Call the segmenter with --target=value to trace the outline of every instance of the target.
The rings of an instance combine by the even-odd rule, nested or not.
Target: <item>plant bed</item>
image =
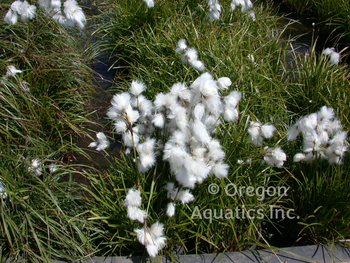
[[[88,54],[74,46],[73,29],[62,27],[43,11],[26,24],[6,25],[4,31],[11,32],[1,63],[7,66],[11,62],[18,63],[26,73],[12,76],[1,83],[2,92],[12,93],[1,113],[4,121],[3,154],[8,160],[4,164],[4,183],[1,202],[3,212],[1,233],[6,237],[1,242],[3,259],[44,261],[50,258],[75,261],[91,257],[135,256],[176,259],[180,247],[184,257],[202,254],[209,257],[245,251],[253,247],[266,248],[276,244],[291,246],[298,244],[347,243],[350,233],[348,228],[349,212],[347,137],[350,116],[348,98],[349,71],[335,50],[316,51],[316,41],[302,54],[295,48],[295,39],[282,37],[289,25],[282,27],[270,6],[246,1],[246,6],[234,6],[231,0],[214,3],[210,1],[157,1],[152,8],[152,1],[129,0],[124,2],[107,2],[96,33],[103,37],[96,44],[100,50],[111,52],[116,74],[111,87],[112,93],[105,115],[108,122],[106,135],[97,130],[94,139],[83,131],[86,97],[78,95],[95,80],[85,60]],[[97,169],[81,163],[71,164],[78,154],[97,161],[71,139],[79,133],[93,140],[85,143],[107,160]],[[23,44],[31,43],[23,55],[15,56],[13,39]],[[88,184],[84,185],[73,183],[73,174],[80,174]],[[45,24],[56,26],[59,33],[53,34]],[[52,159],[60,166],[51,175]],[[109,146],[119,142],[121,146],[117,153]],[[51,51],[60,51],[48,61],[46,55]],[[23,80],[32,85],[28,92],[23,89]],[[60,40],[37,43],[33,41],[51,38]],[[278,235],[291,235],[282,244]],[[13,106],[15,114],[9,119],[7,114]],[[42,119],[36,118],[38,111],[45,112]],[[57,49],[46,49],[54,41]],[[29,245],[21,251],[21,244],[26,241]],[[10,3],[2,10],[4,14],[10,7]],[[40,201],[46,205],[42,212]],[[82,10],[75,6],[79,15]]]
[[[88,175],[94,189],[91,193],[97,202],[93,206],[91,219],[107,225],[106,232],[110,237],[102,241],[104,249],[110,247],[109,255],[144,253],[137,230],[144,231],[158,221],[164,223],[164,234],[168,240],[163,252],[170,256],[179,245],[183,245],[185,253],[212,252],[243,250],[255,243],[264,244],[269,241],[272,230],[264,236],[260,234],[262,221],[268,220],[272,225],[282,223],[271,217],[270,213],[284,212],[296,219],[291,232],[295,233],[294,242],[302,240],[307,244],[317,243],[321,240],[343,239],[339,233],[336,221],[346,222],[346,204],[340,200],[347,200],[348,196],[341,178],[348,178],[345,174],[347,164],[340,165],[340,159],[327,161],[319,159],[331,142],[323,144],[302,162],[293,161],[310,153],[304,140],[308,131],[302,132],[302,136],[292,139],[288,132],[310,118],[328,112],[330,116],[341,116],[344,127],[348,126],[347,98],[341,96],[347,89],[348,74],[345,66],[329,64],[328,58],[317,51],[313,42],[309,50],[300,55],[296,50],[294,40],[280,37],[287,28],[280,28],[275,17],[269,15],[273,11],[263,4],[255,6],[252,13],[242,13],[240,9],[230,10],[230,1],[222,1],[222,12],[219,19],[210,22],[209,10],[216,9],[203,3],[180,1],[174,5],[161,1],[152,8],[139,1],[131,1],[127,3],[111,4],[111,19],[109,24],[102,26],[100,32],[109,37],[103,48],[118,51],[116,58],[119,82],[107,115],[113,124],[116,132],[122,135],[121,153],[108,170],[101,173]],[[224,116],[212,136],[222,144],[225,154],[224,162],[230,166],[230,172],[220,180],[210,175],[202,184],[182,186],[186,182],[179,182],[178,172],[164,155],[169,141],[182,140],[173,138],[171,110],[171,101],[180,101],[188,113],[191,135],[196,136],[192,125],[196,120],[195,102],[188,108],[182,98],[176,98],[176,86],[180,82],[184,91],[195,92],[196,84],[207,80],[217,84],[225,79],[230,83],[228,89],[219,89],[220,98],[224,100],[235,92],[237,104],[238,116],[230,119],[229,115]],[[151,117],[143,114],[138,102],[139,95],[150,104],[154,101],[153,115],[165,113],[164,131],[158,124],[150,134],[138,131],[140,126],[149,128],[157,121]],[[139,164],[144,166],[141,146],[152,138],[160,141],[150,152],[157,151],[159,156],[151,160],[154,166],[138,169]],[[141,216],[146,211],[148,221],[134,217],[129,212],[128,197],[131,191],[141,192],[136,206]],[[173,181],[178,193],[182,190],[189,191],[195,200],[176,203],[166,184]],[[286,187],[288,194],[284,195],[274,194],[259,199],[259,194],[250,190],[260,187],[267,189]],[[252,135],[256,129],[273,129],[271,124],[275,125],[277,136],[272,138]],[[229,195],[224,191],[232,184],[243,189],[243,194]],[[223,218],[224,212],[237,210],[239,217],[227,219]],[[167,207],[177,204],[175,217],[167,217]],[[276,151],[281,158],[275,162],[269,158],[270,151]],[[253,210],[263,215],[252,219],[244,216]],[[325,192],[332,193],[333,200],[325,201],[323,196]],[[161,108],[163,96],[174,96]],[[133,141],[125,134],[133,132],[139,136]],[[216,195],[210,192],[213,185],[221,191]],[[129,114],[137,115],[136,110],[142,117],[131,120]],[[213,114],[206,105],[204,116]],[[129,107],[129,99],[132,106],[128,114],[123,109]],[[189,142],[185,141],[185,148],[193,150]],[[202,140],[197,134],[196,140]],[[341,211],[342,216],[335,211]]]

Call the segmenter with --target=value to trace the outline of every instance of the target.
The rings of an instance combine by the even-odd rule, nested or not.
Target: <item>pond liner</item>
[[[260,263],[264,262],[273,263],[279,263],[283,262],[294,263],[306,263],[311,262],[324,263],[335,262],[333,263],[350,262],[350,247],[345,247],[326,245],[313,245],[311,246],[291,247],[283,248],[279,248],[273,251],[271,249],[253,250],[247,250],[239,252],[230,252],[215,254],[185,255],[176,256],[174,263],[175,262],[189,263],[198,262],[208,263],[215,262],[225,263],[244,262]],[[153,262],[160,262],[165,263],[172,262],[170,258],[165,257],[152,259],[139,256],[133,257],[95,257],[78,262],[87,263],[130,263]],[[65,261],[51,261],[55,263],[62,263]]]

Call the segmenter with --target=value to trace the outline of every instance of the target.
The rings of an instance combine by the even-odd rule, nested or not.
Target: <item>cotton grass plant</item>
[[[305,236],[315,242],[337,242],[342,245],[349,235],[342,222],[347,216],[347,202],[342,202],[349,199],[348,193],[345,188],[346,183],[349,179],[344,173],[348,168],[348,157],[345,153],[342,158],[338,158],[322,160],[322,154],[318,154],[318,158],[310,163],[294,163],[291,174],[295,181],[291,181],[291,189],[299,189],[292,192],[291,207],[295,207],[301,219],[299,226],[294,226],[300,231],[299,236]],[[293,88],[293,100],[289,100],[289,109],[299,113],[291,118],[290,129],[305,116],[310,116],[321,111],[327,107],[337,123],[339,130],[339,135],[349,131],[349,107],[347,94],[349,89],[348,84],[349,74],[345,65],[335,65],[330,62],[328,57],[317,53],[315,49],[315,43],[304,57],[294,53],[294,58],[297,62],[291,70],[289,79],[297,79],[298,81],[291,84]],[[335,141],[331,135],[327,144],[322,146],[321,150],[333,154],[332,145]],[[305,142],[299,137],[297,141],[289,146],[302,151],[305,147]],[[348,145],[347,139],[342,146],[342,150],[347,149]],[[336,164],[328,165],[333,159]]]
[[[87,221],[82,189],[73,179],[81,172],[84,165],[72,163],[76,156],[88,156],[84,151],[73,143],[74,137],[87,135],[82,126],[88,121],[86,102],[91,97],[93,76],[88,66],[92,55],[77,44],[76,31],[69,31],[38,8],[34,16],[29,19],[18,20],[15,24],[3,19],[11,6],[12,0],[0,5],[0,39],[1,44],[0,63],[1,67],[0,78],[0,120],[1,171],[0,230],[0,261],[11,261],[46,262],[52,259],[74,260],[83,258],[94,252],[93,233],[100,231]]]
[[[307,236],[312,242],[345,240],[349,235],[346,227],[332,228],[339,218],[349,218],[343,204],[335,198],[328,200],[319,197],[319,191],[310,185],[317,179],[324,188],[331,179],[333,187],[341,187],[339,179],[350,180],[340,172],[348,166],[345,153],[342,160],[344,164],[330,164],[324,161],[293,163],[293,156],[300,152],[301,141],[288,142],[287,133],[300,117],[318,111],[323,105],[334,109],[334,116],[340,120],[345,131],[348,127],[347,82],[349,78],[344,65],[332,65],[325,56],[316,52],[313,46],[306,56],[297,55],[292,39],[280,39],[284,29],[277,29],[277,19],[272,17],[270,7],[262,5],[253,5],[254,17],[238,8],[230,9],[231,1],[219,1],[221,13],[213,19],[208,19],[208,12],[213,12],[214,1],[180,1],[175,4],[162,1],[155,2],[154,7],[149,8],[141,1],[129,1],[121,3],[111,3],[110,22],[101,27],[100,32],[109,37],[101,41],[105,50],[117,50],[115,69],[119,69],[117,91],[111,102],[112,106],[107,113],[108,118],[113,120],[115,133],[122,133],[120,156],[114,158],[115,162],[105,173],[88,176],[95,190],[91,193],[95,200],[90,219],[101,223],[109,237],[100,243],[106,255],[141,254],[152,256],[165,254],[173,258],[175,251],[182,249],[187,253],[230,251],[245,249],[255,244],[268,248],[269,235],[265,235],[263,223],[269,222],[277,226],[274,222],[284,218],[268,218],[271,211],[293,209],[292,231],[300,238]],[[167,155],[167,143],[173,141],[181,144],[181,137],[172,132],[172,128],[165,129],[173,119],[162,116],[162,106],[166,117],[172,112],[171,108],[176,99],[165,100],[167,92],[173,93],[174,83],[182,83],[183,87],[194,87],[204,72],[209,72],[215,81],[226,76],[231,82],[227,90],[220,91],[223,97],[236,90],[243,94],[238,105],[235,121],[225,122],[223,116],[213,136],[219,142],[225,154],[223,161],[229,168],[220,179],[210,175],[197,184],[184,184]],[[288,195],[265,196],[265,199],[255,195],[228,196],[223,190],[231,183],[244,189],[250,186],[256,188],[260,186],[287,189]],[[164,237],[156,250],[149,251],[147,247],[157,243],[147,243],[150,237],[140,236],[140,231],[145,234],[151,226],[158,222],[162,224],[160,237]],[[237,209],[241,213],[239,218],[224,219],[226,209]],[[138,191],[140,202],[135,206],[129,204],[130,191]],[[208,187],[213,183],[217,183],[221,190],[217,195],[208,195]],[[155,111],[147,117],[139,107],[151,107],[152,102],[155,106]],[[262,216],[251,218],[247,216],[251,209],[259,210]],[[320,200],[311,206],[301,204],[300,199]],[[329,214],[331,207],[342,210],[341,215]],[[150,152],[142,149],[148,141],[152,147]],[[135,94],[135,86],[142,87],[142,94]],[[195,119],[189,119],[188,127],[193,127]],[[215,208],[216,218],[208,216]],[[178,196],[182,190],[187,191],[183,198]],[[139,125],[145,121],[149,123],[142,129]],[[331,186],[323,191],[334,193]],[[342,199],[349,200],[345,190]],[[328,229],[331,235],[325,235],[324,229]],[[138,96],[142,96],[142,102],[138,103]],[[314,168],[319,165],[328,169]],[[128,109],[128,100],[133,107]],[[174,116],[181,111],[173,111]],[[200,113],[194,111],[189,116]],[[292,58],[293,63],[286,64]]]

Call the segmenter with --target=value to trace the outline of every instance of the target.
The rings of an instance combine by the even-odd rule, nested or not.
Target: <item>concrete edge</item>
[[[87,263],[146,263],[150,262],[155,263],[167,263],[172,262],[191,263],[195,262],[210,263],[218,262],[223,263],[237,263],[241,262],[258,263],[308,263],[312,262],[317,263],[328,263],[332,262],[337,263],[350,263],[350,247],[343,248],[339,246],[317,245],[310,246],[303,246],[297,247],[279,248],[273,251],[269,249],[255,250],[249,250],[238,252],[231,252],[215,254],[182,255],[174,257],[173,261],[169,258],[164,257],[151,259],[138,256],[132,257],[96,257],[76,262]],[[51,261],[54,263],[64,263],[64,261]]]

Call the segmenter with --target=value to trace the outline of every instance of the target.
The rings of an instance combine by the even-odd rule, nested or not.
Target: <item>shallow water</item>
[[[116,71],[112,69],[115,59],[109,52],[101,52],[94,60],[91,65],[91,67],[94,71],[95,83],[95,93],[92,100],[90,102],[89,108],[94,112],[90,119],[97,125],[90,124],[86,124],[85,128],[89,130],[89,134],[93,139],[86,137],[76,137],[75,142],[76,145],[84,149],[89,155],[91,159],[89,160],[83,156],[76,156],[75,161],[80,164],[94,167],[99,169],[103,169],[110,165],[111,157],[106,157],[106,153],[96,151],[95,148],[89,148],[88,145],[97,139],[95,135],[99,132],[104,132],[108,138],[112,138],[110,141],[111,144],[108,152],[115,156],[119,156],[120,143],[119,142],[120,138],[116,137],[111,131],[110,123],[108,121],[106,113],[111,104],[110,103],[112,97],[116,91],[115,86],[115,79]],[[81,183],[88,183],[86,179],[78,174],[73,177],[74,181]],[[91,36],[91,42],[95,43],[101,39],[97,36]]]

